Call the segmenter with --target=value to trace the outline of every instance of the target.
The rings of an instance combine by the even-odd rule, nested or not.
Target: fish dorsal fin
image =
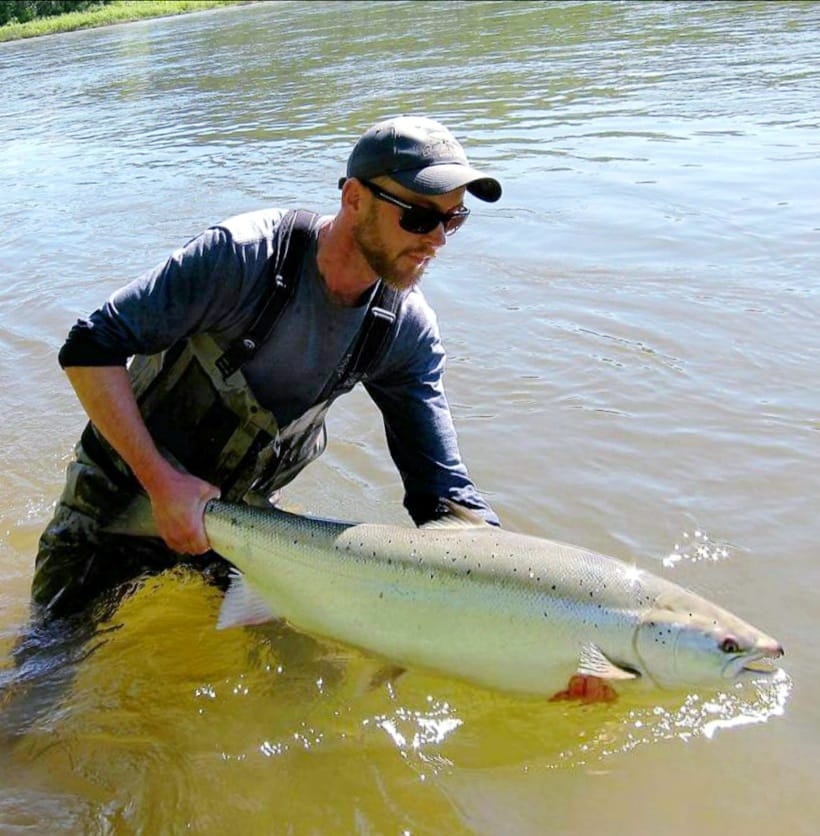
[[[638,678],[638,674],[619,666],[607,658],[601,649],[592,643],[588,643],[582,647],[579,660],[578,673],[584,675],[613,680],[626,680]]]
[[[446,498],[441,498],[438,503],[446,508],[446,513],[437,519],[432,520],[420,526],[419,529],[457,529],[483,527],[490,525],[482,517],[473,511]]]
[[[234,570],[231,574],[230,585],[227,591],[220,610],[217,625],[217,629],[266,623],[277,618],[259,592],[250,586],[243,574]]]

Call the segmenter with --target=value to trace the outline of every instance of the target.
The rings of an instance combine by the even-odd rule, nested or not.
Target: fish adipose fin
[[[440,517],[423,524],[419,528],[424,530],[431,529],[458,529],[482,527],[490,525],[482,517],[473,511],[446,498],[441,498],[438,503],[446,509],[445,513]]]
[[[272,611],[269,605],[256,590],[251,587],[242,573],[236,571],[231,573],[231,581],[221,607],[217,623],[217,629],[224,629],[239,626],[245,626],[264,623],[274,620],[278,617]]]
[[[596,645],[590,643],[584,645],[581,651],[578,670],[578,674],[609,680],[628,680],[637,678],[639,674],[634,671],[626,669],[611,661]]]

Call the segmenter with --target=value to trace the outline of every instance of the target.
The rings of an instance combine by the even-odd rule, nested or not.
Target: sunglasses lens
[[[439,224],[444,223],[445,234],[450,235],[457,231],[465,222],[469,214],[469,210],[458,210],[453,214],[446,215],[419,207],[415,207],[404,210],[400,218],[400,226],[406,231],[416,234],[427,234],[434,230]]]
[[[445,234],[450,235],[454,233],[463,226],[470,212],[468,211],[449,216],[445,224]]]
[[[426,210],[422,208],[413,207],[403,211],[400,218],[400,226],[407,231],[416,234],[426,234],[432,231],[441,222],[441,218],[438,213]]]

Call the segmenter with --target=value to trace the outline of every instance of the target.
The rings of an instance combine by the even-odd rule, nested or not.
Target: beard
[[[409,267],[402,267],[400,263],[402,258],[422,251],[412,248],[406,249],[393,256],[388,253],[377,231],[375,212],[375,207],[371,207],[371,211],[362,223],[356,226],[353,231],[354,240],[371,269],[391,288],[398,291],[410,290],[420,282],[426,263],[416,263]]]

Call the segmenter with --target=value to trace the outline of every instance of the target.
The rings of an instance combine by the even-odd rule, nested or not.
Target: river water
[[[505,184],[502,202],[480,206],[423,279],[449,351],[448,390],[470,471],[509,528],[582,544],[653,568],[738,612],[780,639],[788,652],[775,676],[718,691],[622,697],[615,705],[585,707],[512,697],[414,671],[379,689],[362,687],[369,669],[365,656],[280,627],[215,632],[220,596],[192,574],[156,578],[125,602],[54,707],[0,753],[0,831],[63,833],[577,833],[817,833],[820,754],[820,664],[816,591],[820,577],[820,198],[820,5],[811,3],[427,3],[298,3],[267,3],[0,46],[0,374],[2,385],[0,521],[0,675],[14,683],[11,649],[26,627],[33,554],[84,418],[55,360],[67,329],[115,289],[209,224],[241,211],[277,204],[334,212],[337,180],[356,135],[377,119],[402,112],[431,114],[452,127],[477,163],[492,169]],[[400,489],[373,405],[356,392],[331,411],[329,451],[288,492],[288,502],[310,514],[404,523]]]

